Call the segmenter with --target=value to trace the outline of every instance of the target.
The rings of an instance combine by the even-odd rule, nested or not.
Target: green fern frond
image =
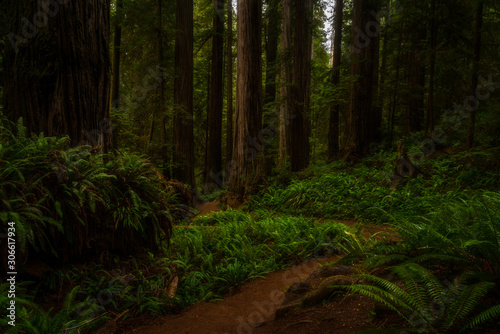
[[[460,331],[462,332],[469,329],[473,329],[478,327],[480,325],[485,323],[489,321],[496,320],[500,318],[500,305],[496,305],[482,312],[469,321],[468,324]]]
[[[408,293],[412,303],[419,312],[423,313],[424,310],[426,310],[430,302],[430,300],[424,285],[421,284],[421,276],[426,270],[419,266],[415,264],[405,264],[407,265],[394,266],[391,270],[400,277],[404,281],[406,293]]]
[[[445,331],[449,330],[452,326],[456,325],[472,312],[478,305],[482,297],[484,297],[488,290],[495,286],[495,284],[491,282],[480,282],[466,288],[450,306],[446,315],[443,325],[443,330]]]
[[[346,286],[339,286],[342,288],[347,289],[352,292],[362,294],[382,304],[390,309],[395,312],[404,319],[408,320],[407,315],[413,310],[412,306],[405,303],[400,299],[396,298],[393,294],[378,287],[371,285],[357,284]]]

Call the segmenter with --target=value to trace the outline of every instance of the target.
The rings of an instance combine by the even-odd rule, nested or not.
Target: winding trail
[[[310,261],[289,269],[268,274],[265,278],[261,278],[243,285],[239,291],[219,302],[210,303],[202,302],[196,304],[177,315],[164,316],[153,320],[149,323],[123,333],[166,334],[209,334],[236,333],[240,334],[252,333],[254,326],[273,319],[276,308],[281,305],[286,288],[295,283],[305,279],[321,264],[338,260],[338,256],[324,259]]]
[[[340,255],[327,258],[315,259],[285,270],[274,272],[253,281],[245,284],[222,301],[216,302],[200,302],[184,310],[180,314],[157,317],[141,317],[130,321],[127,326],[117,332],[125,334],[139,333],[150,334],[244,334],[251,333],[258,327],[264,323],[273,320],[275,311],[282,303],[286,289],[293,284],[305,280],[318,266],[340,260]],[[202,216],[221,209],[218,202],[210,202],[198,207]],[[379,226],[374,226],[364,230],[364,235],[368,236],[387,229]],[[349,226],[354,226],[355,221],[338,221]]]

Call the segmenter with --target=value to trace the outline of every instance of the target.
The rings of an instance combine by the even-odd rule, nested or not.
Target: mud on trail
[[[222,301],[209,303],[203,302],[198,303],[185,310],[178,315],[171,315],[155,318],[138,318],[128,324],[130,329],[123,328],[119,333],[130,333],[163,334],[167,333],[178,334],[195,334],[250,333],[255,331],[256,326],[261,326],[264,322],[272,320],[275,312],[282,302],[286,288],[305,279],[321,264],[337,261],[339,257],[332,257],[324,259],[310,261],[289,269],[268,274],[265,278],[261,278],[243,285],[238,291],[227,297]]]
[[[385,327],[389,324],[399,324],[399,319],[390,314],[377,319],[373,317],[374,303],[369,298],[361,296],[345,296],[324,304],[303,308],[297,308],[293,311],[282,316],[275,320],[275,313],[282,305],[287,289],[295,283],[303,282],[320,267],[338,261],[342,256],[314,259],[285,270],[274,272],[241,286],[234,292],[226,296],[223,301],[213,302],[199,302],[184,310],[180,314],[155,317],[146,316],[130,319],[119,324],[115,333],[120,334],[142,333],[147,334],[256,334],[293,333],[331,333],[346,334],[369,328],[380,328]],[[218,202],[204,203],[199,209],[202,215],[221,210]],[[371,226],[364,229],[363,234],[368,237],[378,232],[390,232],[386,227],[376,226]],[[355,221],[339,221],[345,225],[354,226]]]

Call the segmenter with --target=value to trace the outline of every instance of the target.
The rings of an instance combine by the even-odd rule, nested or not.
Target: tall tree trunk
[[[283,0],[282,9],[282,33],[280,49],[281,51],[281,65],[280,112],[280,127],[278,164],[282,166],[290,154],[291,140],[289,125],[292,106],[291,97],[291,86],[293,79],[293,54],[291,49],[292,45],[292,0]]]
[[[436,12],[436,3],[433,1],[431,4],[431,9],[430,42],[429,65],[429,73],[428,96],[427,106],[426,123],[426,134],[429,135],[434,131],[434,83],[436,59],[437,37],[438,29],[437,25]]]
[[[165,81],[162,75],[158,89],[159,91],[159,99],[156,113],[155,118],[160,118],[161,154],[163,161],[163,172],[167,177],[169,174],[169,162],[167,149],[166,144],[166,136],[165,111]],[[162,17],[163,13],[162,6],[162,0],[158,0],[158,62],[162,72],[165,68],[164,54],[163,47],[163,22]]]
[[[211,70],[211,79],[208,117],[208,135],[205,182],[205,191],[212,191],[216,188],[221,188],[223,184],[218,184],[219,180],[222,180],[222,150],[222,121],[223,99],[223,78],[224,24],[223,20],[224,14],[224,0],[213,0],[214,5],[213,24],[212,49]]]
[[[382,137],[381,133],[382,123],[382,106],[380,88],[379,82],[380,68],[380,39],[378,35],[372,38],[372,43],[374,44],[373,63],[373,93],[372,111],[369,116],[368,139],[369,143],[376,143],[381,141]]]
[[[478,75],[480,66],[481,46],[481,37],[483,21],[483,16],[484,0],[478,0],[476,11],[476,20],[474,34],[474,44],[473,67],[473,71],[471,83],[471,95],[475,97],[478,84]],[[474,133],[476,113],[476,109],[473,105],[470,108],[470,115],[468,127],[467,137],[466,144],[468,149],[471,149],[474,145]]]
[[[236,116],[235,127],[235,139],[233,153],[233,161],[230,179],[230,192],[237,196],[240,201],[251,191],[258,179],[262,161],[259,157],[262,152],[258,141],[261,134],[262,124],[262,62],[261,58],[262,42],[262,0],[238,0],[238,25],[237,80]]]
[[[72,146],[85,144],[100,148],[101,152],[108,152],[111,147],[110,106],[110,81],[111,65],[109,48],[110,32],[110,0],[67,1],[62,4],[53,3],[52,5],[32,0],[19,0],[6,2],[6,10],[8,38],[11,45],[5,49],[5,77],[10,79],[5,83],[4,100],[5,113],[12,121],[22,117],[30,134],[43,132],[48,136],[70,135]],[[34,18],[34,14],[39,19],[31,23],[25,18]]]
[[[121,47],[121,41],[122,29],[121,25],[123,6],[123,0],[116,0],[116,14],[118,18],[115,24],[114,29],[113,55],[113,70],[112,91],[111,102],[112,100],[112,105],[115,109],[119,108],[120,97],[119,93],[120,83],[120,69]]]
[[[263,127],[267,133],[274,135],[276,131],[271,128],[271,123],[279,114],[278,110],[275,104],[276,96],[277,61],[279,33],[279,10],[280,0],[267,0],[266,23],[267,28],[266,35],[266,72],[264,98],[264,102]],[[275,155],[273,149],[275,142],[272,135],[268,137],[264,138],[265,171],[266,175],[269,175],[276,163]]]
[[[342,150],[343,157],[347,160],[356,160],[365,156],[368,152],[370,142],[369,137],[369,119],[372,111],[374,64],[376,44],[372,39],[368,37],[365,28],[370,21],[373,20],[369,13],[376,10],[376,1],[354,0],[353,25],[351,52],[351,57],[352,61],[350,75],[357,78],[351,85],[350,90],[350,98],[348,110],[346,117],[346,128],[344,144]]]
[[[341,57],[342,51],[341,47],[342,41],[342,36],[343,14],[344,0],[336,0],[335,11],[335,16],[333,46],[333,55],[332,78],[332,85],[337,86],[340,82],[340,75]],[[328,160],[330,161],[337,157],[339,150],[339,124],[340,104],[336,102],[330,109],[330,116],[328,140]]]
[[[174,167],[174,178],[184,183],[190,185],[195,191],[194,166],[193,111],[193,0],[177,0],[177,29],[178,33],[176,37],[175,50],[175,54],[176,74],[174,82],[174,103],[175,107],[173,125]]]
[[[266,15],[267,23],[266,53],[266,77],[265,86],[264,105],[266,105],[274,102],[276,98],[276,74],[277,76],[276,63],[278,50],[279,28],[278,24],[279,22],[279,0],[267,0],[268,4]]]
[[[304,0],[295,2],[296,13],[294,47],[293,84],[292,90],[293,102],[293,117],[290,124],[291,138],[290,161],[292,171],[300,171],[309,165],[309,141],[308,130],[311,126],[307,124],[309,121],[309,104],[311,60],[312,26],[313,7],[312,0]]]
[[[409,67],[408,80],[408,102],[406,119],[405,136],[415,132],[421,131],[424,118],[424,101],[425,97],[424,93],[425,89],[425,68],[422,63],[422,60],[419,54],[419,48],[416,44],[422,40],[414,39],[412,47],[409,54],[409,59],[408,63]]]
[[[228,0],[228,4],[227,13],[228,17],[227,28],[227,77],[226,82],[227,96],[226,100],[227,104],[226,135],[226,162],[225,166],[230,166],[230,162],[232,161],[233,139],[233,13],[232,0]],[[229,174],[224,177],[228,180],[229,178]]]
[[[114,27],[113,55],[113,59],[112,63],[113,69],[112,81],[111,96],[111,107],[118,111],[120,104],[120,72],[121,50],[122,21],[123,0],[116,0],[116,14],[117,18]],[[114,132],[112,139],[113,147],[117,148],[117,131]]]
[[[389,32],[385,28],[383,34],[382,50],[381,55],[380,73],[379,88],[378,86],[379,94],[379,104],[382,109],[382,113],[385,108],[386,104],[385,95],[386,97],[385,83],[386,85],[386,78],[388,73],[387,64],[388,54],[388,50]],[[389,12],[390,13],[392,0],[389,0],[387,6]],[[390,123],[390,110],[387,115],[388,119],[388,123]],[[379,132],[382,134],[382,127]]]
[[[396,116],[397,103],[400,83],[401,58],[402,52],[403,31],[404,25],[404,20],[401,20],[399,35],[398,42],[398,49],[396,61],[396,74],[394,87],[391,105],[390,110],[390,115],[389,119],[390,123],[389,130],[389,147],[391,147],[394,140],[394,132]]]

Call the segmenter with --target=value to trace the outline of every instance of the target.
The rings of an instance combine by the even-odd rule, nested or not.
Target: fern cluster
[[[463,195],[459,198],[448,200],[445,204],[423,216],[394,219],[392,223],[398,230],[404,242],[389,246],[382,246],[376,251],[380,254],[372,258],[367,264],[373,267],[385,264],[390,264],[406,262],[414,262],[429,266],[443,265],[448,266],[454,265],[459,268],[467,267],[471,270],[490,273],[496,275],[500,274],[500,192],[485,191],[469,195]]]
[[[248,214],[241,211],[228,210],[223,212],[216,212],[209,216],[196,219],[191,226],[176,229],[172,241],[172,258],[177,271],[182,273],[179,295],[179,301],[183,307],[200,300],[217,300],[222,293],[255,277],[299,263],[305,259],[331,255],[340,251],[340,238],[344,231],[352,231],[344,225],[331,222],[317,225],[311,220],[300,217],[282,216],[270,216],[268,212],[263,210]]]
[[[46,137],[42,134],[31,137],[27,136],[21,120],[15,127],[0,125],[0,220],[5,223],[11,221],[16,222],[16,238],[21,252],[26,252],[28,245],[40,254],[52,254],[62,260],[72,256],[81,254],[90,247],[118,248],[130,251],[129,244],[154,248],[160,248],[165,239],[169,239],[176,210],[175,190],[148,161],[139,156],[122,152],[106,155],[92,155],[88,147],[68,148],[68,138]]]
[[[415,263],[396,265],[391,270],[403,284],[397,284],[392,280],[388,280],[375,276],[365,274],[357,276],[361,281],[353,285],[343,287],[355,293],[360,293],[369,297],[391,309],[405,319],[411,327],[410,332],[429,333],[461,333],[470,329],[476,329],[488,322],[496,320],[500,317],[500,304],[490,305],[483,303],[488,292],[495,287],[495,283],[483,281],[477,282],[470,281],[471,272],[466,272],[458,276],[451,282],[439,279],[427,269]]]

